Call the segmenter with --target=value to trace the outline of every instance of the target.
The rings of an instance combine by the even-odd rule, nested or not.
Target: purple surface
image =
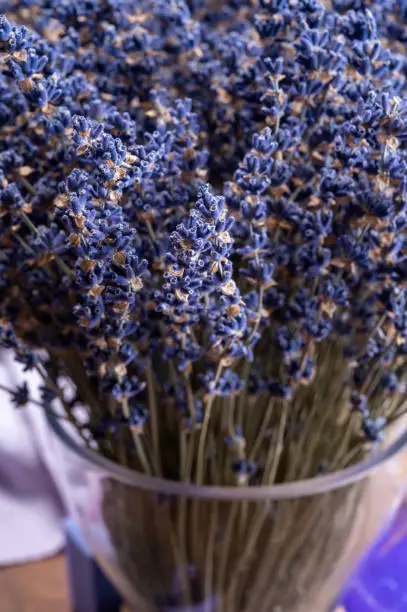
[[[407,500],[402,505],[387,528],[380,536],[362,561],[354,576],[349,581],[337,605],[343,607],[345,612],[407,612]],[[78,529],[72,521],[68,521],[66,525],[68,542],[67,546],[68,566],[70,570],[70,578],[71,596],[75,612],[118,612],[119,600],[91,557],[81,537]],[[182,612],[201,612],[199,607],[192,610]],[[172,612],[179,612],[178,608],[171,608]]]
[[[390,525],[379,537],[364,559],[344,590],[343,594],[340,599],[340,604],[345,608],[346,612],[407,612],[407,502],[404,502],[396,514]]]

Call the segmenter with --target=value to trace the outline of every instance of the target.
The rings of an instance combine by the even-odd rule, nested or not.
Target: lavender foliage
[[[386,425],[405,412],[407,341],[407,151],[407,13],[403,1],[334,0],[330,8],[317,0],[258,0],[218,4],[179,0],[91,0],[5,2],[0,23],[0,346],[12,350],[27,370],[35,367],[44,379],[43,401],[46,407],[59,398],[71,419],[74,405],[88,406],[88,428],[104,454],[117,460],[127,452],[127,465],[166,476],[210,482],[215,472],[221,484],[267,483],[317,474],[322,462],[332,470],[346,465],[383,438]],[[309,436],[315,437],[315,454],[303,467],[297,456]],[[62,376],[69,376],[77,392],[70,403],[59,389]],[[29,401],[26,386],[11,391],[16,406]]]

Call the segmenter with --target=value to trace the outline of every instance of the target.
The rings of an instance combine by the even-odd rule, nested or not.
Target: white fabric
[[[26,562],[50,556],[61,550],[64,545],[63,519],[66,505],[62,500],[66,501],[65,492],[62,487],[63,477],[62,455],[58,447],[59,443],[48,427],[41,408],[35,405],[31,405],[19,408],[13,406],[7,393],[0,389],[0,565]],[[23,373],[20,367],[13,361],[11,353],[2,351],[0,355],[0,383],[12,388],[26,379],[35,398],[38,392],[39,376],[32,372]]]

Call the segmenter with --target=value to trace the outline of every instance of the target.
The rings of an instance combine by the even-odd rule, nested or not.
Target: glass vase
[[[134,612],[244,612],[327,612],[369,543],[396,511],[401,495],[404,472],[402,450],[407,441],[405,431],[363,462],[340,472],[292,483],[260,487],[203,487],[145,476],[113,463],[89,449],[81,446],[53,416],[49,415],[49,422],[64,445],[67,483],[71,493],[72,511],[84,538],[99,564]]]

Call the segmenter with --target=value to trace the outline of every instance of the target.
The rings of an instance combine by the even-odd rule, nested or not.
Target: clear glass
[[[81,446],[53,416],[48,415],[50,425],[65,445],[68,486],[72,485],[73,513],[85,539],[98,562],[134,612],[254,612],[326,612],[369,543],[396,510],[401,499],[404,475],[402,450],[407,441],[405,430],[362,463],[334,474],[288,484],[260,487],[200,487],[190,484],[153,478],[128,470]]]

